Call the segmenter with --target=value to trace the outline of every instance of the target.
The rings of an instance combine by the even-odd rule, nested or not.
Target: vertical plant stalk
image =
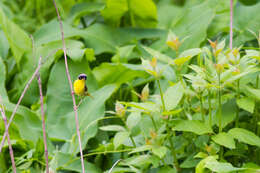
[[[199,95],[200,99],[200,105],[201,113],[202,121],[205,122],[205,116],[204,111],[203,104],[202,91]]]
[[[8,124],[5,130],[5,132],[2,138],[2,140],[0,146],[0,153],[1,153],[5,140],[5,139],[7,135],[7,133],[11,123],[12,123],[13,119],[20,104],[22,100],[30,85],[33,80],[38,73],[40,69],[40,68],[39,64],[38,66],[30,79],[26,84],[26,85],[16,105],[13,111]]]
[[[255,131],[258,136],[260,136],[260,126],[258,124],[260,117],[258,116],[260,116],[258,112],[258,108],[256,105],[255,112],[255,120],[256,118],[255,123]],[[260,74],[258,74],[256,80],[256,89],[260,88],[259,87],[259,78]],[[257,106],[257,102],[258,102],[255,98],[255,100]]]
[[[233,40],[233,0],[230,0],[230,43],[229,46],[231,50],[232,48],[232,46],[233,42],[232,44]]]
[[[168,122],[166,125],[167,132],[169,135],[168,139],[170,144],[172,155],[173,153],[174,161],[174,165],[178,173],[180,166],[179,168],[179,164],[178,162],[176,153],[174,148],[173,143],[170,137],[171,137],[171,132],[168,126]],[[157,81],[160,92],[161,99],[163,107],[163,111],[167,110],[166,109],[164,100],[163,95],[163,94],[160,83],[159,79],[156,79],[156,81]]]
[[[40,118],[42,118],[42,122],[43,136],[44,146],[44,150],[46,165],[46,173],[49,173],[48,155],[47,141],[46,134],[45,118],[44,112],[43,101],[42,85],[41,82],[40,73],[38,73],[37,76],[38,83],[40,96],[41,112],[42,117]],[[41,62],[41,58],[42,60],[41,56],[39,61]]]
[[[7,119],[5,114],[3,102],[2,104],[2,98],[0,95],[0,109],[4,122],[5,127],[7,130],[7,137],[9,149],[10,156],[13,170],[14,173],[16,173],[16,167],[14,157],[13,151],[10,138],[7,127],[8,125]]]
[[[237,104],[236,116],[235,127],[238,127],[239,119],[239,108]],[[240,97],[240,88],[239,90],[240,86],[240,81],[238,78],[237,83],[237,94],[236,99],[239,99]]]
[[[208,90],[208,97],[209,111],[209,124],[211,128],[212,126],[212,111],[211,98],[211,92],[209,88]]]
[[[63,27],[60,15],[56,4],[55,0],[53,0],[53,3],[55,7],[58,19],[60,26],[61,37],[63,45],[63,49],[65,62],[66,73],[70,87],[71,93],[73,104],[73,108],[75,116],[76,129],[78,138],[80,153],[81,161],[82,173],[85,173],[84,161],[82,147],[81,143],[80,130],[79,126],[78,117],[77,107],[74,94],[73,89],[72,83],[69,71],[67,59],[66,47],[65,43]]]
[[[222,131],[222,110],[221,95],[221,86],[220,75],[220,71],[218,74],[218,88],[219,86],[218,91],[218,107],[219,111],[218,109],[219,113],[218,111],[219,119],[219,133],[223,132]]]

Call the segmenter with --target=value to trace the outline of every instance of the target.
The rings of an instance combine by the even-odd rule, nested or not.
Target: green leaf
[[[215,161],[218,156],[209,156],[205,158],[200,161],[197,165],[195,171],[197,173],[204,173],[205,166],[207,162],[214,161]]]
[[[166,110],[170,111],[171,110],[175,108],[176,108],[183,96],[184,90],[180,82],[176,84],[175,85],[168,88],[164,94],[164,98]]]
[[[260,138],[254,134],[254,133],[244,129],[240,128],[234,128],[230,130],[229,131],[228,133],[234,137],[236,139],[240,141],[250,145],[254,145],[260,147]]]
[[[245,86],[242,88],[246,89],[242,91],[249,96],[254,98],[258,100],[260,100],[260,89],[255,89],[249,86]]]
[[[118,132],[122,131],[120,132],[125,132],[126,130],[123,126],[117,125],[109,125],[105,126],[99,127],[101,130],[106,131],[120,131]]]
[[[251,113],[255,112],[254,111],[255,103],[254,99],[253,99],[249,97],[243,97],[241,98],[240,98],[236,100],[237,104],[240,108],[245,110]]]
[[[166,155],[167,149],[165,146],[152,146],[152,153],[156,155],[160,158],[162,158]]]
[[[1,80],[0,85],[0,93],[2,94],[0,94],[3,100],[7,100],[8,102],[8,98],[7,93],[5,87],[6,74],[6,70],[5,65],[2,60],[2,57],[0,57],[0,82]]]
[[[9,45],[7,38],[5,36],[3,31],[0,31],[0,39],[1,37],[0,42],[0,57],[6,58],[7,57],[9,48],[10,48]]]
[[[29,37],[21,28],[6,17],[1,7],[0,8],[0,23],[2,30],[3,30],[8,41],[15,59],[19,67],[21,59],[25,52],[31,50],[32,46],[31,40]]]
[[[192,132],[199,135],[210,133],[213,133],[212,129],[207,125],[197,120],[176,120],[178,121],[174,121],[174,125],[173,130],[180,131],[188,132]]]
[[[139,122],[141,119],[141,117],[140,112],[132,112],[127,118],[126,124],[129,129],[131,129],[135,127]]]
[[[50,162],[50,166],[55,172],[59,170],[78,172],[80,172],[82,171],[80,158],[76,157],[73,155],[66,153],[60,152],[56,152],[54,156]],[[101,173],[102,171],[93,164],[84,160],[85,171],[87,172],[94,173]]]
[[[131,69],[124,66],[125,65],[119,64],[104,63],[98,67],[95,68],[93,72],[98,81],[101,86],[108,84],[114,83],[118,85],[119,86],[124,83],[132,81],[135,78],[139,77],[143,77],[147,76],[147,73],[141,70],[131,70]]]
[[[203,3],[199,3],[198,5],[194,5],[187,9],[185,9],[185,14],[176,22],[172,23],[171,27],[176,35],[180,38],[180,40],[186,37],[187,37],[182,44],[180,48],[181,50],[185,50],[188,48],[192,48],[199,47],[200,44],[205,40],[207,35],[206,35],[208,27],[212,20],[215,15],[215,14],[214,10],[210,8],[210,6],[212,2],[208,1],[204,1]]]
[[[142,145],[144,146],[137,147],[127,154],[133,154],[134,153],[141,152],[149,150],[153,149],[152,148],[152,146],[150,145]]]
[[[153,57],[154,57],[163,62],[167,64],[172,62],[173,60],[173,59],[166,55],[161,53],[160,52],[148,47],[144,46],[143,47],[145,50],[146,51]]]
[[[216,161],[217,160],[214,160],[206,162],[205,167],[209,169],[214,172],[221,173],[228,172],[232,172],[237,171],[244,170],[244,168],[237,168],[232,166],[232,164],[228,163],[224,163]]]
[[[254,33],[258,33],[260,26],[260,20],[259,15],[256,15],[259,8],[260,8],[260,4],[258,2],[257,4],[252,6],[248,6],[240,5],[236,7],[238,8],[234,8],[234,27],[236,28],[235,33],[237,35],[234,39],[235,46],[239,46],[245,42],[251,40],[255,39],[254,35],[249,31],[253,31]]]
[[[113,143],[115,147],[116,150],[120,145],[124,143],[124,142],[129,136],[129,132],[123,131],[121,132],[119,132],[115,134],[114,138]],[[101,130],[104,130],[104,129],[101,128],[103,127],[100,127]],[[107,131],[107,128],[106,130],[104,131]]]
[[[224,146],[228,148],[233,149],[235,148],[235,142],[232,136],[228,133],[223,132],[221,133],[220,133],[212,137],[212,140],[218,144]]]
[[[119,26],[121,17],[128,11],[128,4],[127,0],[106,0],[106,5],[105,9],[101,11],[101,13],[104,18],[108,23],[113,25],[115,26]]]

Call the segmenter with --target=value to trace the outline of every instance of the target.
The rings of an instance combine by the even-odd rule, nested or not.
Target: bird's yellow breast
[[[80,95],[84,95],[85,91],[85,80],[79,80],[77,79],[74,83],[74,90],[75,94]]]

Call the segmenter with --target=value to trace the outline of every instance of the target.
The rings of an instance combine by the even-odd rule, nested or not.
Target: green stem
[[[202,91],[199,95],[200,99],[200,107],[201,111],[202,121],[205,122],[205,117],[203,109],[205,108],[203,108],[203,104]]]
[[[161,100],[163,108],[163,111],[167,110],[166,109],[164,101],[163,94],[160,83],[161,82],[157,79],[158,86],[160,91]]]
[[[258,111],[258,107],[256,105],[255,112],[255,120],[256,118],[255,123],[255,131],[258,136],[260,136],[260,126],[258,124],[259,119],[260,119]],[[259,87],[259,78],[260,74],[258,74],[256,80],[256,89],[260,88]],[[255,100],[256,104],[257,104],[257,102],[259,101]]]
[[[152,121],[154,127],[157,132],[158,130],[158,129],[155,122],[154,117],[153,119],[152,114],[150,117]]]
[[[168,139],[170,144],[172,154],[174,159],[174,163],[173,163],[178,173],[179,168],[179,164],[178,162],[176,153],[174,148],[173,143],[171,139],[171,132],[167,122],[166,121],[166,126],[167,132],[169,135]],[[161,88],[160,81],[157,79],[158,86],[160,91],[161,100],[163,107],[163,111],[167,110],[166,109],[164,100],[163,95],[162,89]],[[169,117],[168,118],[169,120]]]
[[[218,113],[219,117],[219,133],[223,132],[222,131],[222,112],[221,97],[221,88],[220,77],[220,73],[218,73],[218,86],[219,84],[218,88],[219,86],[218,91],[218,103],[219,115]]]
[[[239,108],[237,105],[236,116],[235,127],[238,127],[239,119]],[[240,80],[238,78],[237,83],[237,99],[241,98],[240,97],[240,89],[239,88],[240,84]]]
[[[209,124],[211,128],[212,126],[212,111],[211,98],[211,93],[209,88],[208,90],[208,97],[209,111]]]

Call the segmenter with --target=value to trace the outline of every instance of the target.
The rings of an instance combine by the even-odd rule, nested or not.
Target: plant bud
[[[116,101],[115,112],[116,110],[116,115],[118,115],[120,117],[124,117],[125,115],[126,109],[125,108],[121,103],[117,102]]]
[[[157,64],[157,60],[156,57],[153,57],[151,61],[150,60],[150,65],[154,68],[156,68]]]
[[[149,84],[145,85],[145,86],[142,91],[141,94],[141,99],[142,101],[146,101],[148,99],[149,95]]]

